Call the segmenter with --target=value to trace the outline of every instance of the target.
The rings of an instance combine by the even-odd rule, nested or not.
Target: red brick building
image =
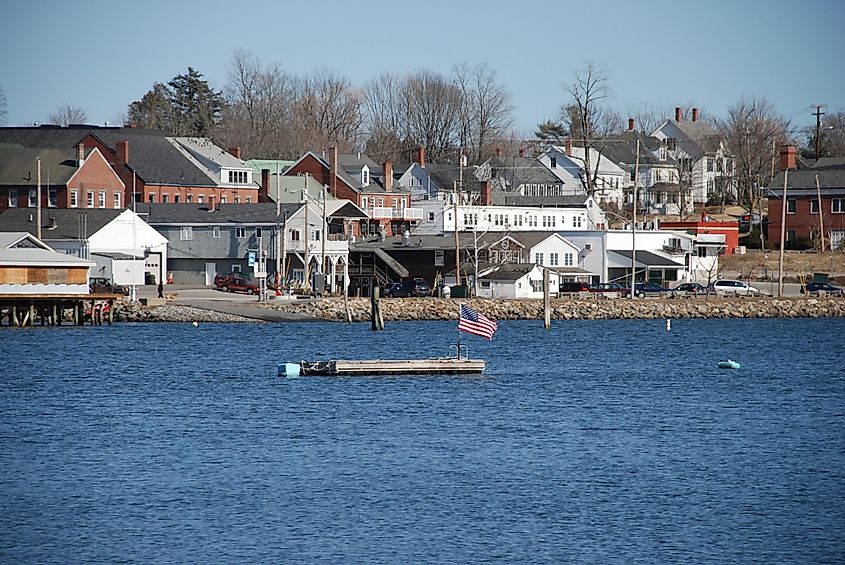
[[[786,195],[785,234],[785,248],[821,247],[822,225],[824,229],[824,249],[842,249],[845,245],[845,158],[824,158],[806,166],[799,166],[794,147],[788,145],[781,150],[781,171],[768,187],[769,198],[768,213],[768,237],[772,247],[778,248],[780,244],[783,210],[784,176],[787,180]]]
[[[713,234],[722,234],[725,238],[725,255],[733,255],[739,244],[739,221],[716,221],[712,220],[703,212],[699,221],[686,222],[678,221],[660,221],[659,225],[660,229],[676,231],[683,231],[692,235]]]

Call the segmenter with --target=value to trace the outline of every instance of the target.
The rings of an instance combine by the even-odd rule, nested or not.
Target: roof
[[[412,233],[410,237],[410,243],[407,245],[403,245],[402,238],[397,236],[387,238],[385,241],[362,241],[349,245],[354,251],[371,251],[378,248],[388,250],[396,250],[400,249],[415,250],[455,250],[455,245],[454,234],[444,235],[415,235]],[[474,239],[473,234],[464,232],[459,234],[459,240],[461,248],[467,248],[474,243]]]
[[[294,161],[286,160],[262,159],[253,159],[245,161],[245,164],[253,169],[254,177],[259,179],[261,176],[261,171],[265,169],[269,170],[271,177],[276,175],[277,169],[280,173],[283,173],[294,164]]]
[[[788,179],[787,194],[792,194],[796,196],[809,194],[816,195],[816,177],[818,177],[820,190],[828,194],[833,193],[837,194],[845,190],[845,159],[821,159],[817,161],[816,166],[789,171]],[[770,193],[778,197],[782,195],[784,180],[784,172],[780,171],[768,186]]]
[[[634,165],[637,160],[637,141],[640,142],[639,160],[640,166],[665,166],[670,167],[675,165],[675,161],[667,152],[666,159],[662,160],[653,153],[659,151],[662,144],[660,139],[645,135],[637,131],[626,131],[621,136],[621,140],[604,143],[600,141],[595,144],[596,149],[601,149],[603,155],[617,164]]]
[[[51,249],[48,245],[34,236],[34,235],[27,232],[8,232],[4,233],[0,233],[0,249],[21,248],[36,248]]]
[[[348,172],[360,172],[365,165],[373,172],[380,171],[381,167],[366,154],[358,152],[359,153],[338,153],[338,166],[342,169]]]
[[[38,266],[56,266],[79,267],[89,267],[96,264],[75,256],[63,254],[50,249],[32,248],[12,248],[10,249],[0,249],[0,265],[7,266],[21,265]]]
[[[72,146],[56,148],[26,148],[19,145],[0,147],[0,185],[37,187],[37,160],[41,160],[41,179],[42,187],[66,184],[78,169],[75,151]]]
[[[536,158],[532,157],[513,157],[505,158],[494,156],[489,159],[490,166],[492,171],[496,171],[498,177],[506,179],[511,186],[515,188],[523,184],[561,184],[560,180]]]
[[[699,141],[717,135],[716,130],[706,122],[701,120],[676,122],[675,120],[671,120],[688,138],[694,141]]]
[[[119,216],[124,211],[120,209],[78,209],[49,208],[42,210],[42,239],[46,240],[69,239],[83,239],[92,235]],[[34,220],[36,216],[35,208],[11,208],[0,214],[0,231],[7,232],[25,232],[33,234],[37,234],[37,226]],[[51,218],[54,223],[54,228],[49,228]],[[81,224],[83,216],[86,224]]]
[[[524,196],[517,193],[511,193],[505,192],[500,199],[500,205],[548,207],[586,208],[587,195],[558,196]]]
[[[636,255],[637,267],[654,267],[673,268],[680,269],[684,268],[684,264],[673,261],[649,251],[641,250],[637,250]],[[623,267],[631,267],[633,250],[608,250],[608,259],[609,263],[614,262]],[[609,264],[610,268],[617,265]]]
[[[479,278],[495,280],[514,281],[523,277],[532,271],[537,266],[533,263],[505,263],[495,270]]]
[[[184,224],[224,224],[228,223],[247,224],[274,224],[280,219],[277,215],[277,207],[276,203],[221,204],[212,212],[206,204],[158,203],[136,204],[136,211],[149,225]],[[292,216],[303,204],[282,204],[281,209],[287,212],[288,217]]]

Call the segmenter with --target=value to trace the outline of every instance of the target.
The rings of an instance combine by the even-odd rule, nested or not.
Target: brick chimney
[[[566,155],[571,157],[572,155],[572,142],[571,138],[566,138],[565,141],[565,153]]]
[[[210,194],[208,197],[208,211],[210,212],[214,212],[215,210],[215,198],[214,194]]]
[[[241,148],[239,147],[228,147],[228,152],[235,157],[240,160],[241,158]]]
[[[83,143],[79,143],[76,147],[76,158],[79,166],[81,166],[85,159],[85,147]]]
[[[681,107],[677,106],[679,107],[675,107],[675,121],[680,123],[682,120],[682,114]]]
[[[783,144],[780,149],[780,170],[793,169],[797,168],[797,162],[796,147],[793,145]]]
[[[425,160],[425,149],[423,146],[419,146],[416,150],[415,161],[417,163],[424,168],[426,163]]]
[[[697,108],[692,108],[692,122],[697,122],[699,118],[699,109]]]
[[[492,187],[490,179],[483,182],[481,190],[481,206],[488,206],[492,205]]]
[[[635,125],[635,119],[633,118],[629,118],[628,121],[628,131],[634,131]]]
[[[387,191],[391,191],[393,187],[393,171],[392,162],[387,161],[383,165],[383,179],[384,189]]]
[[[521,157],[525,157],[525,149],[523,148],[519,148],[518,153],[520,158]]]
[[[117,157],[120,163],[124,164],[128,164],[129,154],[128,141],[117,141],[116,144],[116,149]]]
[[[271,201],[269,197],[270,189],[270,170],[266,168],[261,169],[261,180],[258,197],[258,203],[266,203]]]
[[[332,147],[330,150],[330,193],[333,197],[337,197],[336,190],[336,181],[338,166],[338,151],[337,147]],[[306,182],[306,188],[307,186],[307,180]]]

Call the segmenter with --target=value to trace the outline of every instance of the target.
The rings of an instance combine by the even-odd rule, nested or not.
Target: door
[[[205,282],[206,286],[211,286],[214,284],[214,280],[216,276],[216,264],[212,262],[205,264]]]

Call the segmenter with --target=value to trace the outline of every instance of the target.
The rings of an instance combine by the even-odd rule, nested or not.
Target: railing
[[[416,208],[410,207],[398,211],[398,213],[403,219],[408,220],[423,220],[423,208]]]
[[[674,255],[681,255],[685,253],[685,250],[681,247],[677,246],[663,245],[662,248],[664,252]]]
[[[374,219],[389,219],[393,218],[393,209],[388,207],[372,207],[364,210]]]
[[[417,208],[411,207],[396,209],[388,207],[368,207],[363,210],[373,219],[391,219],[414,220],[422,220],[424,212],[423,208]]]

